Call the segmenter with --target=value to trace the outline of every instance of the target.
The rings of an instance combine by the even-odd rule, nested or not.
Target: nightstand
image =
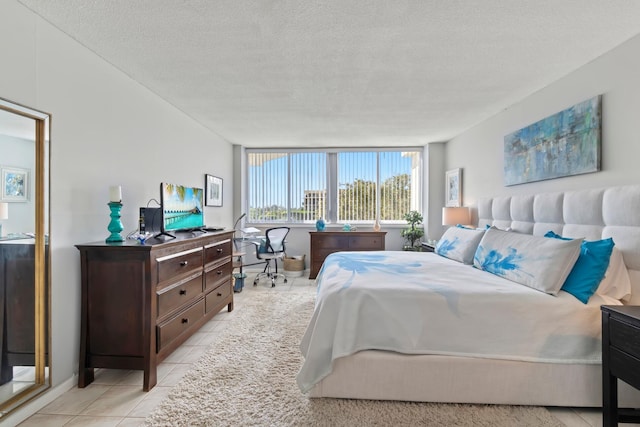
[[[602,383],[603,407],[603,427],[617,426],[619,422],[625,423],[640,422],[640,411],[629,409],[618,409],[618,397],[617,380],[619,379],[640,390],[640,306],[602,306],[602,361],[603,379]]]
[[[434,243],[422,242],[421,244],[422,252],[434,252],[435,250],[436,243]]]

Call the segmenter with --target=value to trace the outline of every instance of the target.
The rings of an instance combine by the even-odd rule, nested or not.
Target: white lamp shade
[[[4,220],[8,219],[8,203],[0,203],[0,220]]]
[[[466,225],[470,224],[470,209],[467,207],[443,207],[442,214],[442,224],[445,225],[458,225],[456,224]]]

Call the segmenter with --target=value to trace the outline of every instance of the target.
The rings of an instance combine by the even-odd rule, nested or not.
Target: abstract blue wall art
[[[504,139],[504,185],[507,186],[598,171],[600,170],[601,143],[601,95],[598,95],[508,135]]]

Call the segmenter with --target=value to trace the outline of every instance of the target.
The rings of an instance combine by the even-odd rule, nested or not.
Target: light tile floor
[[[118,426],[127,427],[142,426],[145,419],[189,369],[192,363],[197,360],[218,337],[226,322],[236,313],[242,309],[244,303],[251,298],[252,292],[267,290],[277,292],[306,289],[315,290],[315,281],[305,277],[289,278],[287,285],[280,282],[272,289],[269,281],[264,281],[254,288],[251,280],[245,279],[245,286],[242,292],[234,294],[234,311],[230,313],[225,309],[218,314],[161,363],[158,368],[158,383],[150,392],[142,391],[142,371],[97,369],[94,382],[84,389],[74,388],[65,393],[20,424],[21,427],[33,427],[86,426],[107,427]],[[548,408],[555,417],[569,427],[602,427],[601,411],[597,409]],[[640,424],[625,424],[625,426],[640,426]],[[249,278],[253,277],[249,271]]]

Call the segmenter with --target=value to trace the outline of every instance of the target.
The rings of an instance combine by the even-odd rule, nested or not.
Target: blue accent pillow
[[[583,241],[581,245],[581,249],[579,257],[564,283],[561,289],[575,296],[577,299],[586,304],[591,296],[595,293],[607,270],[614,245],[613,239],[609,238],[603,240],[593,241]],[[544,236],[549,238],[553,238],[565,240],[572,240],[559,235],[550,230]]]

